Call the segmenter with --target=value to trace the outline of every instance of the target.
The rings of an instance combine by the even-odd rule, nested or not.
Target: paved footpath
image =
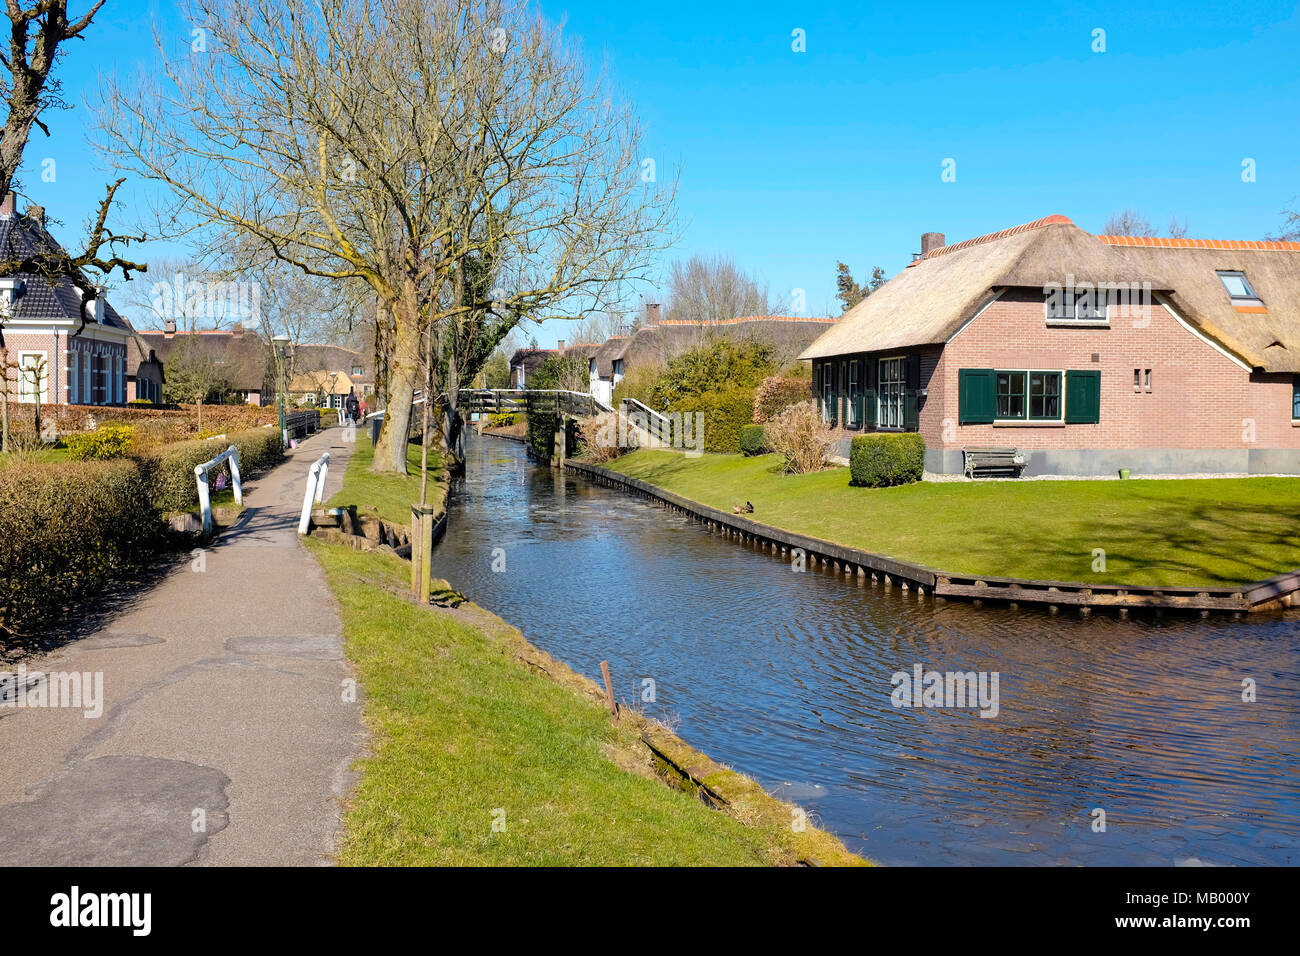
[[[337,427],[307,439],[282,465],[245,486],[245,513],[202,554],[201,571],[185,560],[94,634],[26,663],[28,671],[103,673],[103,715],[94,718],[72,708],[0,708],[0,864],[312,865],[329,863],[339,834],[341,802],[353,782],[349,767],[365,744],[358,694],[348,695],[352,672],[343,655],[339,614],[318,566],[298,541],[296,527],[310,463],[327,449],[331,454],[328,494],[338,489],[352,447]]]

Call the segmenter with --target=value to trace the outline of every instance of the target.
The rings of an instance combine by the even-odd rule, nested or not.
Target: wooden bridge
[[[458,394],[460,410],[467,412],[494,413],[531,412],[548,413],[576,417],[586,417],[604,412],[613,412],[612,408],[589,394],[570,390],[516,389],[462,389]]]

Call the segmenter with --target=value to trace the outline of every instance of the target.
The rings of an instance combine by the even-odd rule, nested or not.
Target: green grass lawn
[[[608,467],[721,510],[748,499],[756,507],[751,519],[791,531],[952,572],[1063,581],[1152,585],[1228,585],[1250,582],[1300,567],[1300,478],[1099,481],[939,482],[880,489],[850,488],[847,468],[796,476],[782,475],[777,456],[708,455],[693,459],[674,452],[641,449],[611,463]],[[1105,550],[1106,571],[1093,572],[1094,548]]]
[[[340,605],[347,651],[364,691],[365,717],[371,733],[370,754],[360,762],[361,778],[345,812],[339,862],[345,865],[756,865],[793,862],[787,816],[782,827],[748,824],[667,786],[651,774],[631,728],[614,724],[602,706],[577,691],[526,668],[507,637],[483,631],[448,611],[419,607],[403,595],[410,578],[407,564],[390,555],[361,552],[308,540]],[[493,819],[504,819],[504,831],[494,832]]]
[[[421,447],[417,444],[408,444],[407,457],[410,474],[404,476],[389,474],[374,474],[369,470],[374,458],[373,447],[362,429],[358,429],[356,446],[345,473],[341,489],[327,500],[326,507],[357,505],[362,511],[374,506],[381,518],[405,526],[411,521],[411,506],[419,502]],[[431,447],[429,457],[428,503],[440,508],[445,500],[446,490],[440,453]]]

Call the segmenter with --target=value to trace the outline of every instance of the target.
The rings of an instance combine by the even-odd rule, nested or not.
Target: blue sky
[[[1061,212],[1092,232],[1125,205],[1143,211],[1162,232],[1171,214],[1187,220],[1192,237],[1252,239],[1278,231],[1283,207],[1300,194],[1300,5],[1268,2],[1078,5],[1054,3],[991,11],[963,4],[617,3],[553,0],[542,9],[583,39],[588,55],[604,60],[647,124],[649,152],[661,170],[680,166],[683,239],[665,258],[721,251],[766,282],[777,298],[804,289],[809,314],[834,314],[834,269],[843,259],[861,281],[878,264],[891,275],[908,263],[923,231],[942,231],[950,242]],[[151,21],[177,36],[188,33],[169,3],[108,0],[84,46],[61,64],[65,91],[75,110],[47,115],[53,138],[36,133],[27,151],[26,191],[65,223],[62,232],[70,241],[94,205],[107,177],[85,140],[90,116],[83,99],[97,87],[99,71],[133,72],[152,55]],[[563,323],[551,322],[536,333],[543,346],[565,336]],[[41,161],[57,161],[56,182],[41,181]],[[1242,161],[1255,160],[1256,181],[1242,182]],[[956,181],[942,182],[943,160],[955,160]],[[1094,30],[1105,30],[1105,53],[1093,52]],[[792,50],[795,29],[804,31],[806,52]]]

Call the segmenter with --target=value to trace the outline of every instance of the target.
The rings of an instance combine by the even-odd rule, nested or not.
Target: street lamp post
[[[289,445],[286,418],[287,388],[285,381],[285,351],[290,339],[288,335],[282,333],[272,337],[273,347],[276,359],[277,371],[277,401],[279,417],[279,423],[282,439],[282,448],[287,449]]]

